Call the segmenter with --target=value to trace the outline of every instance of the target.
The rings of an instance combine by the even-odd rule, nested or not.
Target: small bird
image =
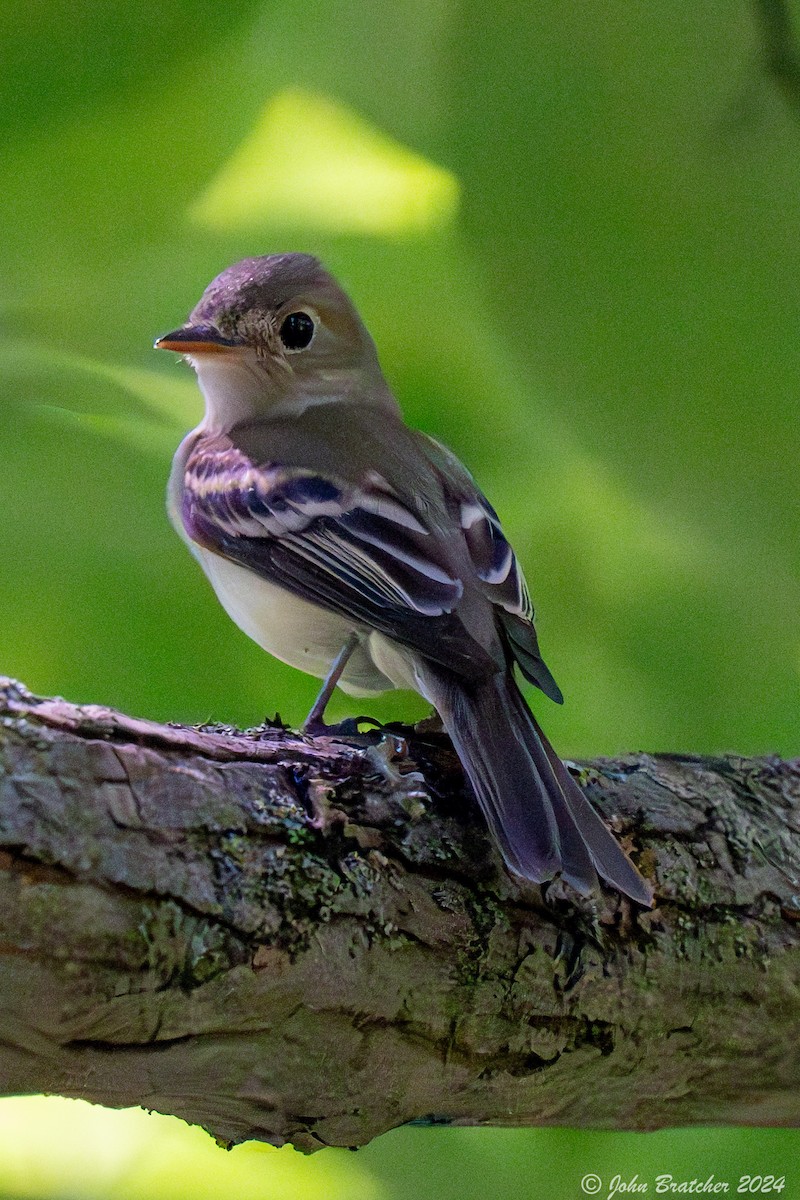
[[[349,297],[314,256],[294,253],[244,259],[212,280],[183,326],[157,339],[156,348],[182,353],[194,368],[205,400],[204,420],[182,442],[175,456],[168,491],[171,520],[202,566],[227,613],[257,644],[288,664],[326,680],[304,729],[322,731],[325,705],[336,685],[353,695],[371,695],[393,688],[415,688],[440,714],[506,865],[518,876],[540,884],[560,874],[579,893],[589,895],[601,878],[642,905],[653,903],[650,888],[580,790],[532,715],[515,680],[514,666],[553,701],[562,703],[562,694],[540,654],[530,596],[519,564],[492,506],[455,455],[431,437],[407,427],[379,364],[375,345]]]

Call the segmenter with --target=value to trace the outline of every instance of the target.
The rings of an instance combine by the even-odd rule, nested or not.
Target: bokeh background
[[[378,343],[386,372],[412,421],[449,443],[471,467],[501,514],[528,572],[546,655],[568,699],[541,715],[562,753],[584,755],[627,749],[798,753],[800,682],[798,444],[800,368],[800,91],[768,72],[766,23],[799,7],[768,0],[512,4],[511,0],[139,0],[32,0],[0,10],[0,286],[2,413],[0,424],[0,669],[41,692],[115,705],[157,719],[259,722],[266,713],[301,720],[316,684],[266,657],[231,625],[164,518],[163,495],[172,449],[201,412],[190,369],[149,349],[155,335],[181,322],[211,276],[241,256],[296,248],[320,254],[351,291]],[[800,1196],[800,1138],[794,1133],[699,1130],[652,1135],[404,1128],[354,1155],[330,1150],[308,1161],[292,1152],[245,1146],[227,1155],[203,1134],[166,1119],[34,1098],[0,1104],[0,1194],[17,1196],[426,1198],[579,1196],[582,1174],[736,1178],[740,1172],[785,1174],[787,1196]],[[369,705],[378,718],[418,715],[416,699],[398,694]]]

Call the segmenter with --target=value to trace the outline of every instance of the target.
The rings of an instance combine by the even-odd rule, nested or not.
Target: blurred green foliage
[[[320,254],[351,291],[378,342],[385,368],[411,420],[450,443],[473,469],[502,516],[528,571],[547,657],[568,699],[542,716],[558,747],[570,754],[646,749],[797,753],[800,674],[798,448],[800,265],[800,125],[761,69],[749,5],[658,3],[452,0],[161,1],[36,0],[0,13],[4,68],[0,76],[0,306],[3,391],[0,628],[0,668],[42,692],[107,703],[161,719],[258,721],[269,711],[296,722],[309,706],[316,684],[267,658],[232,626],[164,519],[163,496],[172,448],[201,411],[189,368],[150,353],[153,337],[181,321],[213,274],[243,255],[297,248]],[[778,1171],[799,1147],[793,1135],[706,1133],[648,1138],[549,1132],[398,1130],[353,1159],[366,1196],[576,1195],[583,1170]],[[312,1195],[362,1195],[333,1154],[297,1167]],[[369,705],[377,717],[419,713],[416,699],[394,695]],[[81,1174],[69,1194],[104,1195]],[[172,1196],[166,1175],[158,1187],[124,1194]]]

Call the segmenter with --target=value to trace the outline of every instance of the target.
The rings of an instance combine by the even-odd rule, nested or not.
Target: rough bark
[[[8,679],[0,689],[0,1093],[55,1092],[117,1106],[139,1104],[197,1122],[226,1142],[255,1138],[311,1149],[327,1144],[356,1145],[410,1120],[644,1129],[697,1123],[800,1124],[800,901],[797,897],[800,762],[636,754],[577,767],[579,781],[656,885],[657,907],[644,913],[610,891],[587,903],[560,885],[524,888],[505,873],[485,834],[446,739],[431,731],[405,731],[411,761],[395,760],[405,779],[391,779],[380,748],[266,728],[247,735],[226,729],[165,727],[98,708],[39,700]]]

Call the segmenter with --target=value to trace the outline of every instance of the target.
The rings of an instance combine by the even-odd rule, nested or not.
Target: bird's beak
[[[154,348],[187,354],[210,353],[227,353],[242,346],[243,342],[225,337],[217,330],[210,326],[185,326],[159,337],[154,344]]]

